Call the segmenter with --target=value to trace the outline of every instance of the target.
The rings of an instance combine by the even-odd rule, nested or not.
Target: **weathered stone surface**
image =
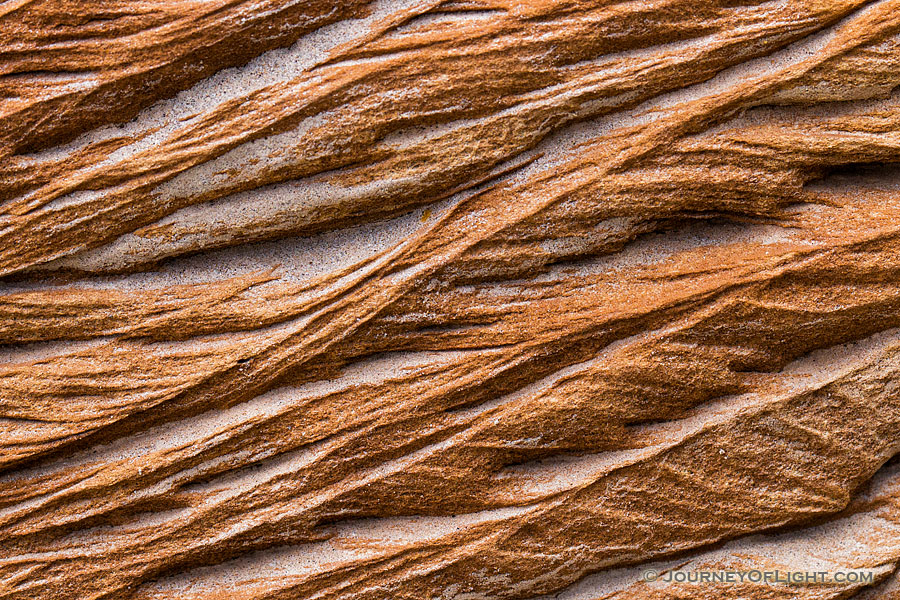
[[[494,0],[281,1],[9,0],[0,5],[0,600],[422,599],[900,598],[900,234],[900,1]],[[855,581],[676,581],[667,574],[752,571],[862,573]]]

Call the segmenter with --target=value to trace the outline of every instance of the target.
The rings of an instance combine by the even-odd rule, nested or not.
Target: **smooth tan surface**
[[[900,387],[900,88],[900,1],[502,0],[281,1],[6,0],[0,14],[0,600],[424,599],[900,599]],[[803,584],[646,581],[646,570],[866,570],[872,581]]]

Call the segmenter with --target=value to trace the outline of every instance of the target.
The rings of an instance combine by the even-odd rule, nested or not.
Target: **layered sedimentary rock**
[[[53,0],[0,2],[0,592],[0,599],[349,599],[900,598],[900,270],[900,23],[900,1],[475,0],[118,2]],[[757,571],[863,574],[853,581],[677,581],[667,573]]]

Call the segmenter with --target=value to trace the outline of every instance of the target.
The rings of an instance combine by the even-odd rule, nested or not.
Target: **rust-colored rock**
[[[591,1],[573,0],[138,1],[9,0],[0,8],[0,600],[427,599],[900,599],[900,222],[900,0]]]

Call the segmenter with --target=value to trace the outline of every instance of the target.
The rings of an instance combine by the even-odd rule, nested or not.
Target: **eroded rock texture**
[[[6,0],[0,11],[0,599],[306,599],[759,598],[900,599],[900,411],[900,167],[900,14],[900,0],[533,0],[179,0]],[[872,581],[814,583],[645,581],[645,569],[864,570]]]

